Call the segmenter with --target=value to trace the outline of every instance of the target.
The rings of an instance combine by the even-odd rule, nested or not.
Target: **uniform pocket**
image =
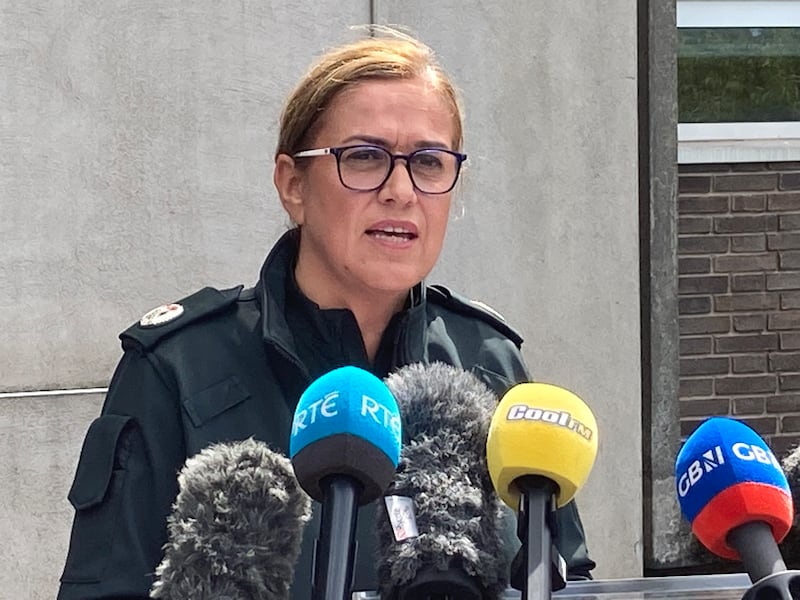
[[[244,401],[249,397],[249,393],[240,383],[236,376],[231,376],[214,384],[203,390],[183,399],[182,402],[185,410],[194,426],[200,427],[210,420]]]
[[[104,415],[94,420],[87,431],[73,484],[67,497],[76,511],[72,532],[69,552],[61,581],[74,583],[98,581],[108,562],[113,541],[113,535],[121,500],[120,492],[125,480],[124,457],[121,453],[123,433],[133,426],[133,418],[128,416]]]

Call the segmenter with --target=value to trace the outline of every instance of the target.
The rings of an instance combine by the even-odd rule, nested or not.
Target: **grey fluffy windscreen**
[[[797,514],[800,509],[800,446],[798,446],[782,460],[782,466],[786,475],[791,490],[795,514],[792,528],[787,536],[783,541],[780,547],[788,568],[800,568],[800,515]]]
[[[404,439],[399,466],[394,480],[386,494],[412,497],[420,536],[397,543],[387,518],[380,518],[377,525],[380,557],[378,567],[381,592],[385,597],[412,580],[421,569],[433,567],[441,571],[454,566],[477,578],[485,589],[487,598],[498,598],[508,583],[508,561],[502,549],[501,506],[490,479],[486,462],[486,436],[497,398],[477,377],[461,369],[440,363],[409,365],[390,375],[385,382],[397,400],[403,422]]]
[[[187,460],[178,478],[179,492],[168,520],[168,541],[164,547],[164,557],[157,569],[151,597],[172,600],[203,599],[252,600],[281,600],[289,598],[295,563],[299,554],[303,528],[310,516],[310,500],[297,484],[290,461],[261,442],[250,439],[241,442],[211,445]]]

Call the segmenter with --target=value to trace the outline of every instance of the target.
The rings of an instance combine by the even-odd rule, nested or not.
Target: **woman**
[[[454,188],[463,162],[461,117],[454,88],[425,45],[403,35],[364,39],[323,55],[291,95],[283,112],[273,180],[285,210],[296,225],[270,251],[255,288],[222,290],[206,288],[175,304],[158,307],[121,335],[124,354],[112,380],[101,416],[89,427],[69,499],[77,510],[59,598],[147,597],[166,536],[165,521],[177,491],[176,474],[187,458],[213,442],[255,437],[286,453],[294,405],[309,382],[336,367],[353,364],[382,377],[397,367],[414,362],[442,361],[474,372],[498,394],[529,377],[519,350],[522,339],[497,316],[443,288],[423,284],[441,252]],[[594,565],[586,554],[580,521],[572,505],[560,511],[561,549],[574,576],[587,576]],[[355,589],[375,589],[372,507],[364,507],[359,518],[359,549]],[[305,542],[296,572],[293,598],[309,597],[311,546]]]

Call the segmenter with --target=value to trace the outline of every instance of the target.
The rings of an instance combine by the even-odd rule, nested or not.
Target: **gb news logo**
[[[302,431],[326,420],[335,418],[340,414],[337,402],[343,394],[336,390],[326,394],[321,398],[295,413],[292,426],[292,437],[296,436]],[[394,438],[399,440],[401,436],[401,421],[399,415],[391,412],[388,408],[376,400],[362,393],[359,413],[362,418],[366,418],[378,425],[390,431]]]
[[[726,463],[726,456],[721,446],[718,445],[706,451],[697,459],[692,462],[684,473],[678,479],[678,493],[681,498],[685,497],[704,475],[713,471]],[[739,460],[747,462],[756,462],[767,465],[771,465],[775,468],[780,470],[781,466],[772,452],[756,444],[749,444],[745,442],[736,442],[729,447],[732,454],[729,459]]]

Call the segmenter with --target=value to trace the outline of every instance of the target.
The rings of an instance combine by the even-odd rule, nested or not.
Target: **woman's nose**
[[[413,183],[407,163],[404,159],[396,159],[392,171],[380,191],[380,198],[385,201],[395,201],[401,203],[408,203],[416,201],[417,197],[417,191]]]

